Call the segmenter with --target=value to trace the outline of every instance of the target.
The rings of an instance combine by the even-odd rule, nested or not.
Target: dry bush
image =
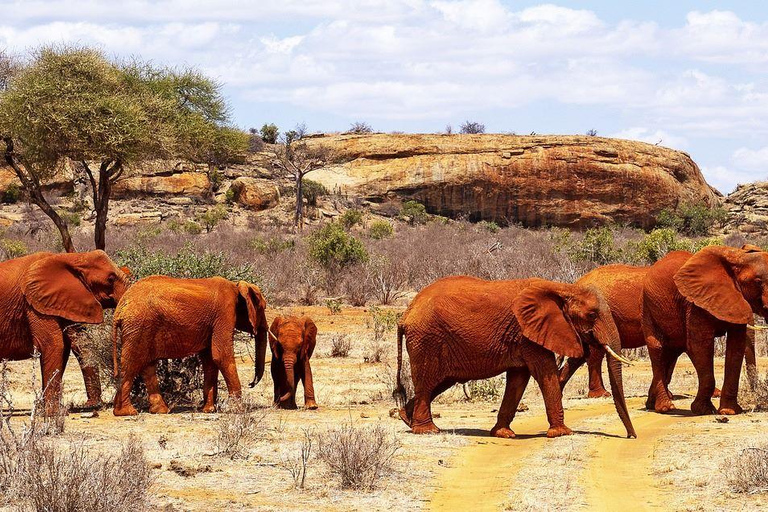
[[[312,458],[312,449],[314,441],[313,437],[315,433],[310,429],[303,429],[303,438],[301,443],[293,448],[286,451],[281,455],[281,459],[280,466],[284,469],[289,472],[293,480],[294,488],[303,489],[305,484],[310,461]]]
[[[350,351],[352,347],[352,344],[347,334],[339,334],[333,336],[331,340],[331,348],[330,357],[348,357]]]
[[[248,446],[263,437],[263,429],[268,413],[264,408],[260,410],[256,404],[247,400],[241,400],[225,404],[221,406],[222,413],[219,419],[214,451],[215,455],[232,459],[248,459]]]
[[[726,461],[723,469],[729,486],[734,492],[750,494],[768,492],[768,447],[764,446],[760,448],[756,447],[752,447],[744,449],[738,454]]]
[[[326,464],[334,476],[338,478],[343,489],[373,489],[384,478],[395,472],[395,460],[400,444],[392,432],[388,432],[380,425],[359,428],[348,423],[336,428],[330,429],[318,436],[318,458]]]
[[[369,363],[381,363],[384,359],[388,348],[388,344],[381,339],[374,339],[368,347],[364,356],[364,362]]]
[[[496,401],[500,398],[505,386],[505,376],[498,376],[487,379],[469,381],[463,388],[467,400],[472,401]]]
[[[748,404],[754,411],[761,412],[768,411],[768,372],[761,378],[757,378],[754,388],[748,385],[741,385],[739,389],[739,399],[741,403]]]

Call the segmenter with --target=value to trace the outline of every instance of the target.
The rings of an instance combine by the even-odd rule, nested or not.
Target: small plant
[[[402,206],[398,217],[403,220],[407,221],[411,225],[423,224],[427,222],[428,216],[424,205],[416,201],[406,201]]]
[[[338,315],[341,311],[341,301],[337,299],[332,299],[326,299],[325,303],[328,308],[331,315]]]
[[[460,125],[460,133],[465,134],[481,134],[485,133],[485,125],[478,122],[468,121],[468,120]]]
[[[343,268],[350,265],[367,261],[369,257],[364,245],[356,238],[345,231],[339,223],[330,223],[313,233],[308,239],[310,258],[320,264],[327,269],[338,268]]]
[[[191,220],[187,220],[183,222],[176,220],[171,220],[168,224],[168,229],[175,233],[186,233],[192,235],[197,235],[201,233],[203,229],[201,225],[196,222]]]
[[[76,212],[69,212],[63,211],[65,212],[60,212],[60,216],[68,225],[78,227],[82,224],[82,218],[80,214]]]
[[[281,458],[281,465],[285,470],[289,472],[293,480],[294,488],[303,489],[305,484],[309,463],[312,457],[313,439],[313,431],[309,429],[303,429],[303,438],[301,443],[297,448],[290,452],[284,454]]]
[[[259,438],[262,425],[267,415],[265,411],[257,411],[254,404],[243,401],[224,405],[219,421],[215,444],[215,455],[234,459],[248,459],[248,445],[252,443]]]
[[[257,237],[250,241],[248,245],[256,251],[262,254],[267,254],[274,255],[285,251],[292,250],[296,247],[296,243],[294,239],[290,238],[286,238],[284,239],[276,237],[271,237],[267,239],[261,237]]]
[[[10,183],[6,189],[3,193],[2,198],[2,203],[12,204],[18,202],[21,196],[21,188],[15,183]]]
[[[225,193],[225,199],[228,204],[233,204],[237,199],[237,194],[234,189],[230,186]]]
[[[627,244],[626,250],[631,260],[639,262],[646,262],[651,264],[657,261],[671,251],[689,248],[679,240],[677,231],[671,228],[656,229],[645,235],[641,241],[637,242],[631,242]]]
[[[270,144],[276,144],[278,139],[279,133],[278,127],[274,124],[267,124],[265,123],[262,127],[260,131],[261,138],[263,142]]]
[[[741,450],[741,452],[727,460],[724,465],[724,472],[729,486],[735,493],[747,493],[751,494],[768,492],[768,446],[752,447]]]
[[[337,357],[344,358],[348,357],[352,346],[351,342],[346,334],[342,334],[336,335],[331,339],[331,351],[330,353],[331,357]]]
[[[0,246],[5,254],[6,259],[11,259],[20,257],[25,255],[29,252],[28,248],[24,242],[18,240],[2,239],[0,242]]]
[[[394,331],[400,318],[400,314],[392,310],[387,310],[374,306],[369,308],[370,320],[369,326],[373,327],[374,335],[374,340],[377,341],[383,340],[387,333]]]
[[[333,475],[337,477],[343,489],[362,489],[369,490],[375,488],[381,480],[395,471],[395,459],[400,445],[393,433],[386,431],[380,424],[370,428],[359,428],[347,423],[338,428],[330,429],[318,436],[318,458],[326,464]]]
[[[490,221],[479,221],[478,226],[482,229],[484,229],[490,233],[494,234],[499,232],[500,228],[496,222]]]
[[[369,134],[373,132],[372,126],[365,122],[359,121],[351,124],[349,131],[349,133],[358,134]]]
[[[572,257],[577,261],[589,261],[601,264],[606,264],[615,260],[618,254],[614,246],[614,242],[613,231],[608,227],[588,229],[584,234],[583,238],[572,250]]]
[[[317,202],[320,197],[328,195],[329,193],[328,189],[320,183],[307,179],[302,179],[302,195],[309,206],[317,207]]]
[[[727,212],[724,208],[718,207],[713,208],[703,205],[684,204],[675,210],[666,209],[661,211],[657,218],[657,224],[659,228],[670,228],[687,235],[692,236],[703,236],[708,234],[713,227],[726,221],[728,216]]]
[[[503,378],[498,377],[488,379],[469,381],[464,389],[468,400],[473,401],[496,401],[500,396],[504,386]]]
[[[587,136],[593,137],[597,136],[598,132],[596,129],[588,129],[586,133]]]
[[[212,189],[215,192],[219,190],[224,180],[224,176],[217,168],[213,168],[208,171],[208,176],[211,183]]]
[[[223,220],[227,218],[228,214],[227,209],[222,205],[218,205],[200,214],[196,215],[197,222],[202,225],[207,233],[209,233]]]
[[[374,339],[363,358],[365,363],[381,363],[383,360],[386,353],[387,346],[382,339]]]
[[[383,239],[391,237],[394,233],[394,229],[391,223],[383,220],[378,220],[371,223],[368,233],[370,238],[377,240]]]
[[[349,229],[362,222],[363,216],[362,211],[355,209],[349,209],[340,216],[339,220],[343,227]]]

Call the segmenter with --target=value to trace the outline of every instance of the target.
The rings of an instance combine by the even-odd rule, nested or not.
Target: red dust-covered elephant
[[[103,322],[103,308],[115,308],[128,286],[127,277],[102,250],[81,253],[38,253],[0,263],[0,345],[0,359],[19,360],[32,357],[35,347],[41,355],[42,380],[46,410],[52,411],[60,402],[62,377],[73,342],[68,331],[76,324],[97,324]],[[95,369],[89,374],[82,363],[85,382],[89,389],[89,401],[97,399],[91,378],[99,379]]]
[[[431,403],[438,395],[457,383],[492,377],[506,372],[506,386],[496,424],[491,430],[492,436],[509,438],[516,436],[509,427],[531,375],[541,388],[549,423],[548,438],[572,433],[565,423],[555,353],[579,359],[591,346],[601,345],[610,353],[609,372],[615,406],[629,437],[636,437],[625,402],[623,390],[619,335],[606,303],[598,294],[584,287],[535,279],[507,281],[487,281],[472,277],[458,276],[438,280],[418,293],[398,323],[398,366],[396,398],[405,403],[405,391],[402,381],[402,338],[405,337],[415,391],[415,395],[399,413],[415,434],[439,432],[432,419]]]
[[[310,362],[316,343],[317,328],[314,322],[308,317],[299,318],[294,316],[283,317],[279,316],[272,321],[269,333],[269,343],[272,354],[271,373],[274,385],[274,402],[278,407],[290,409],[297,409],[295,396],[298,383],[302,381],[304,388],[304,403],[306,409],[317,409],[318,405],[315,400],[313,380]]]
[[[150,276],[134,283],[117,306],[114,317],[113,334],[115,372],[118,372],[117,349],[118,339],[122,338],[118,385],[113,412],[117,416],[138,414],[130,400],[131,387],[137,375],[141,374],[148,390],[151,413],[168,413],[169,409],[161,396],[156,371],[156,362],[160,359],[178,359],[198,353],[202,359],[204,375],[204,399],[203,412],[214,412],[216,407],[218,374],[221,370],[231,398],[241,397],[241,387],[236,367],[233,337],[235,329],[252,334],[255,338],[255,375],[251,387],[260,380],[264,372],[267,341],[266,303],[258,287],[245,281],[233,282],[220,277],[204,279],[180,279],[163,276]]]

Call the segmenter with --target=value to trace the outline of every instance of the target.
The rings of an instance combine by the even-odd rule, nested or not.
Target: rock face
[[[113,198],[118,199],[146,196],[183,196],[204,199],[210,197],[212,184],[207,174],[200,172],[182,172],[166,175],[137,176],[120,179],[116,182],[113,188]]]
[[[729,219],[725,228],[725,232],[739,232],[747,234],[764,233],[768,232],[768,181],[750,183],[745,185],[739,185],[736,190],[726,197],[724,201],[724,206],[728,212]]]
[[[504,224],[517,223],[532,227],[549,225],[582,228],[614,222],[652,228],[659,211],[685,203],[719,205],[719,194],[706,183],[697,165],[685,153],[640,142],[583,136],[445,135],[336,135],[311,139],[309,143],[329,147],[342,162],[311,173],[310,178],[334,190],[378,204],[395,203],[412,199],[423,203],[430,213],[456,218],[493,221]]]
[[[274,181],[247,177],[239,177],[232,182],[230,189],[233,192],[235,201],[243,206],[253,210],[259,211],[275,207],[278,203],[280,198],[279,190]]]

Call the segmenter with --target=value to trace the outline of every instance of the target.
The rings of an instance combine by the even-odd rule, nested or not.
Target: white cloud
[[[768,175],[768,147],[765,147],[755,150],[743,147],[736,150],[732,156],[732,162],[737,166],[746,170],[762,172],[764,175]]]
[[[651,144],[658,145],[670,148],[684,150],[688,144],[687,138],[681,136],[677,136],[660,129],[653,130],[643,127],[631,127],[611,134],[610,137],[633,140],[644,142]]]

